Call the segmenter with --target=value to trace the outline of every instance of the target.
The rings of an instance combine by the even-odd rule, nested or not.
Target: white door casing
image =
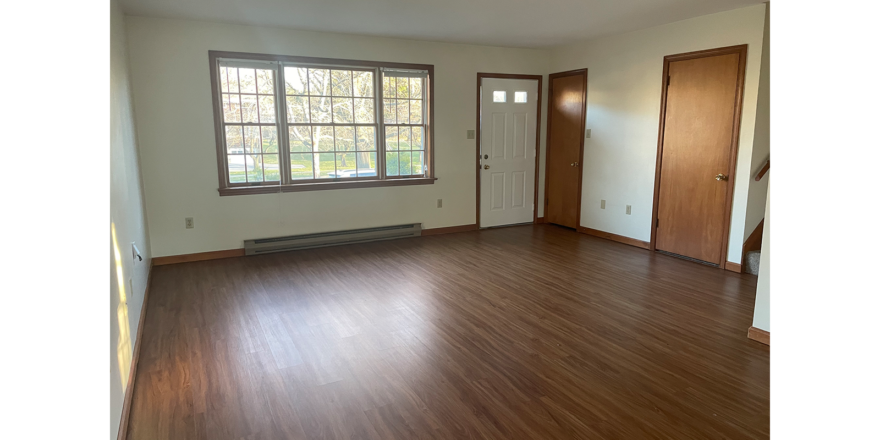
[[[481,87],[480,186],[480,228],[533,222],[534,208],[535,177],[538,81],[533,80],[483,78]],[[505,102],[495,102],[496,92],[503,92]],[[517,92],[525,92],[526,102],[517,102]]]

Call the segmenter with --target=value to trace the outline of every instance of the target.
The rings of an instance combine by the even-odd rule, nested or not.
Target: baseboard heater
[[[421,223],[329,232],[308,234],[282,237],[248,240],[244,241],[245,254],[249,256],[275,252],[298,250],[322,247],[378,241],[421,236]]]

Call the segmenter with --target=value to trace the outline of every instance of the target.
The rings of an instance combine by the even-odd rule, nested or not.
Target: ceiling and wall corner
[[[110,411],[111,429],[110,438],[116,438],[141,312],[146,287],[149,274],[151,249],[145,213],[143,192],[128,65],[124,17],[117,3],[113,0],[110,4],[110,171],[110,349]],[[130,243],[135,243],[144,259],[135,263]]]
[[[539,2],[500,0],[449,0],[439,1],[417,0],[251,0],[245,2],[238,0],[120,0],[128,15],[183,19],[224,23],[377,36],[433,41],[512,47],[544,48],[647,28],[681,20],[758,4],[761,0],[545,0]]]
[[[741,258],[751,167],[764,30],[765,4],[713,14],[623,34],[558,47],[551,50],[550,71],[554,72],[589,67],[587,101],[587,128],[591,130],[591,137],[586,139],[584,152],[581,226],[645,241],[650,240],[657,149],[663,62],[663,56],[748,43],[748,51],[727,261],[739,262]],[[632,205],[631,215],[626,214],[625,205]],[[606,200],[606,209],[600,209],[600,200]]]

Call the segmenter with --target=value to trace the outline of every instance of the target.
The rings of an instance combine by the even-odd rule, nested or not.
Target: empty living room
[[[879,41],[875,17],[864,6],[739,0],[406,1],[402,0],[112,0],[93,4],[35,4],[3,33],[7,42],[8,151],[46,151],[9,164],[11,182],[37,186],[7,195],[6,302],[3,315],[8,438],[107,438],[119,440],[451,439],[880,439],[880,375],[876,234],[874,167],[880,160],[873,127],[880,116],[872,45]]]

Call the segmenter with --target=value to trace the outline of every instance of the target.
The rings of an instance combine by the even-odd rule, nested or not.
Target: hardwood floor
[[[550,225],[535,225],[155,267],[131,412],[129,439],[514,439],[769,438],[769,347],[745,337],[752,320],[756,277],[711,268]]]

